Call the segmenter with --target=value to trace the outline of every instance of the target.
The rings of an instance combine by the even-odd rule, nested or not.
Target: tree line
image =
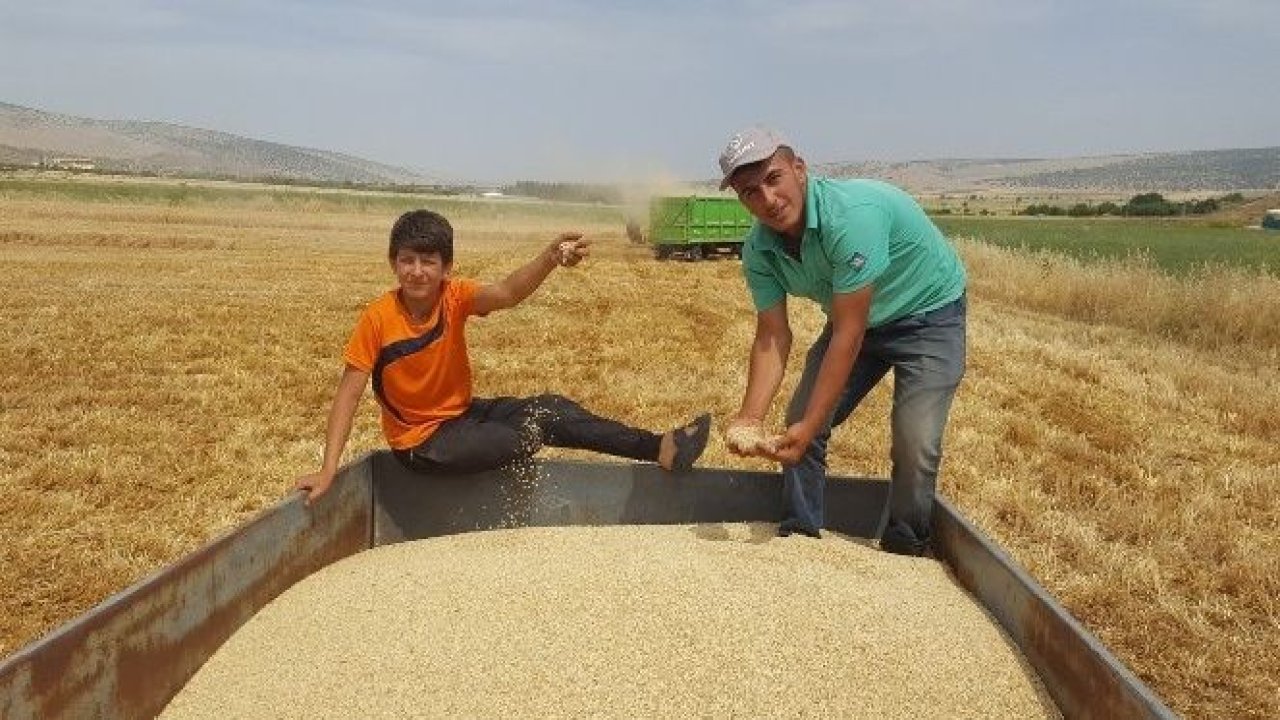
[[[549,182],[522,180],[501,188],[505,194],[559,201],[616,205],[623,203],[623,189],[615,185],[565,182]]]
[[[1066,207],[1044,203],[1028,205],[1015,214],[1030,216],[1066,216],[1077,217],[1110,216],[1156,217],[1210,214],[1228,205],[1244,202],[1244,196],[1239,192],[1201,200],[1172,201],[1165,198],[1159,193],[1146,193],[1133,196],[1123,204],[1108,201],[1096,204],[1079,203]]]

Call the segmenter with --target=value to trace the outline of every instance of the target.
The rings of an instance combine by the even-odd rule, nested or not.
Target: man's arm
[[[808,446],[831,415],[846,384],[855,362],[866,330],[873,290],[870,285],[854,292],[835,294],[832,303],[832,336],[826,351],[806,409],[802,418],[787,428],[770,455],[774,459],[785,464],[793,464],[799,461]]]
[[[749,456],[757,454],[755,446],[743,447],[733,441],[735,427],[749,428],[753,434],[762,431],[764,418],[781,385],[784,375],[792,340],[784,298],[782,302],[767,310],[757,313],[756,330],[750,353],[747,385],[741,408],[726,430],[728,449],[736,454]]]
[[[557,266],[570,267],[576,265],[589,254],[589,243],[583,240],[581,233],[562,233],[558,238],[531,260],[499,282],[480,286],[475,297],[475,313],[482,315],[492,311],[514,307],[531,295]]]
[[[339,381],[327,422],[325,450],[321,469],[317,472],[303,476],[295,484],[295,488],[307,491],[306,505],[311,504],[328,490],[334,480],[345,445],[348,439],[357,407],[369,379],[369,373],[347,365]]]

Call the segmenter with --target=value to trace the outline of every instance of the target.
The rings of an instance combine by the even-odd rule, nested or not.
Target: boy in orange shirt
[[[534,455],[542,445],[584,449],[637,460],[653,461],[670,471],[688,470],[705,449],[710,429],[709,413],[661,435],[592,414],[567,397],[551,394],[528,397],[473,398],[472,377],[464,333],[467,318],[514,307],[528,297],[558,265],[572,267],[588,255],[588,244],[578,233],[565,233],[534,258],[496,284],[451,277],[454,232],[446,219],[433,211],[417,210],[403,214],[392,228],[388,256],[399,285],[370,304],[361,315],[343,353],[345,365],[328,418],[322,469],[299,479],[294,487],[306,491],[308,505],[326,492],[334,479],[359,400],[370,380],[380,405],[382,430],[395,456],[410,469],[423,472],[475,472],[494,469]]]

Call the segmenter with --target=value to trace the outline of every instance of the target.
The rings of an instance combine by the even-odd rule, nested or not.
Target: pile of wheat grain
[[[518,529],[471,533],[377,548],[332,565],[295,586],[262,610],[219,650],[164,711],[167,718],[236,717],[729,717],[932,716],[989,718],[1057,717],[1057,713],[1029,669],[989,617],[933,560],[893,556],[832,533],[823,540],[775,537],[772,524]]]

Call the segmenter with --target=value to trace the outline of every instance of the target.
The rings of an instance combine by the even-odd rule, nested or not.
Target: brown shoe
[[[681,472],[689,470],[704,451],[708,442],[711,425],[711,414],[703,414],[687,425],[673,431],[672,436],[676,449],[671,469],[672,472]]]

